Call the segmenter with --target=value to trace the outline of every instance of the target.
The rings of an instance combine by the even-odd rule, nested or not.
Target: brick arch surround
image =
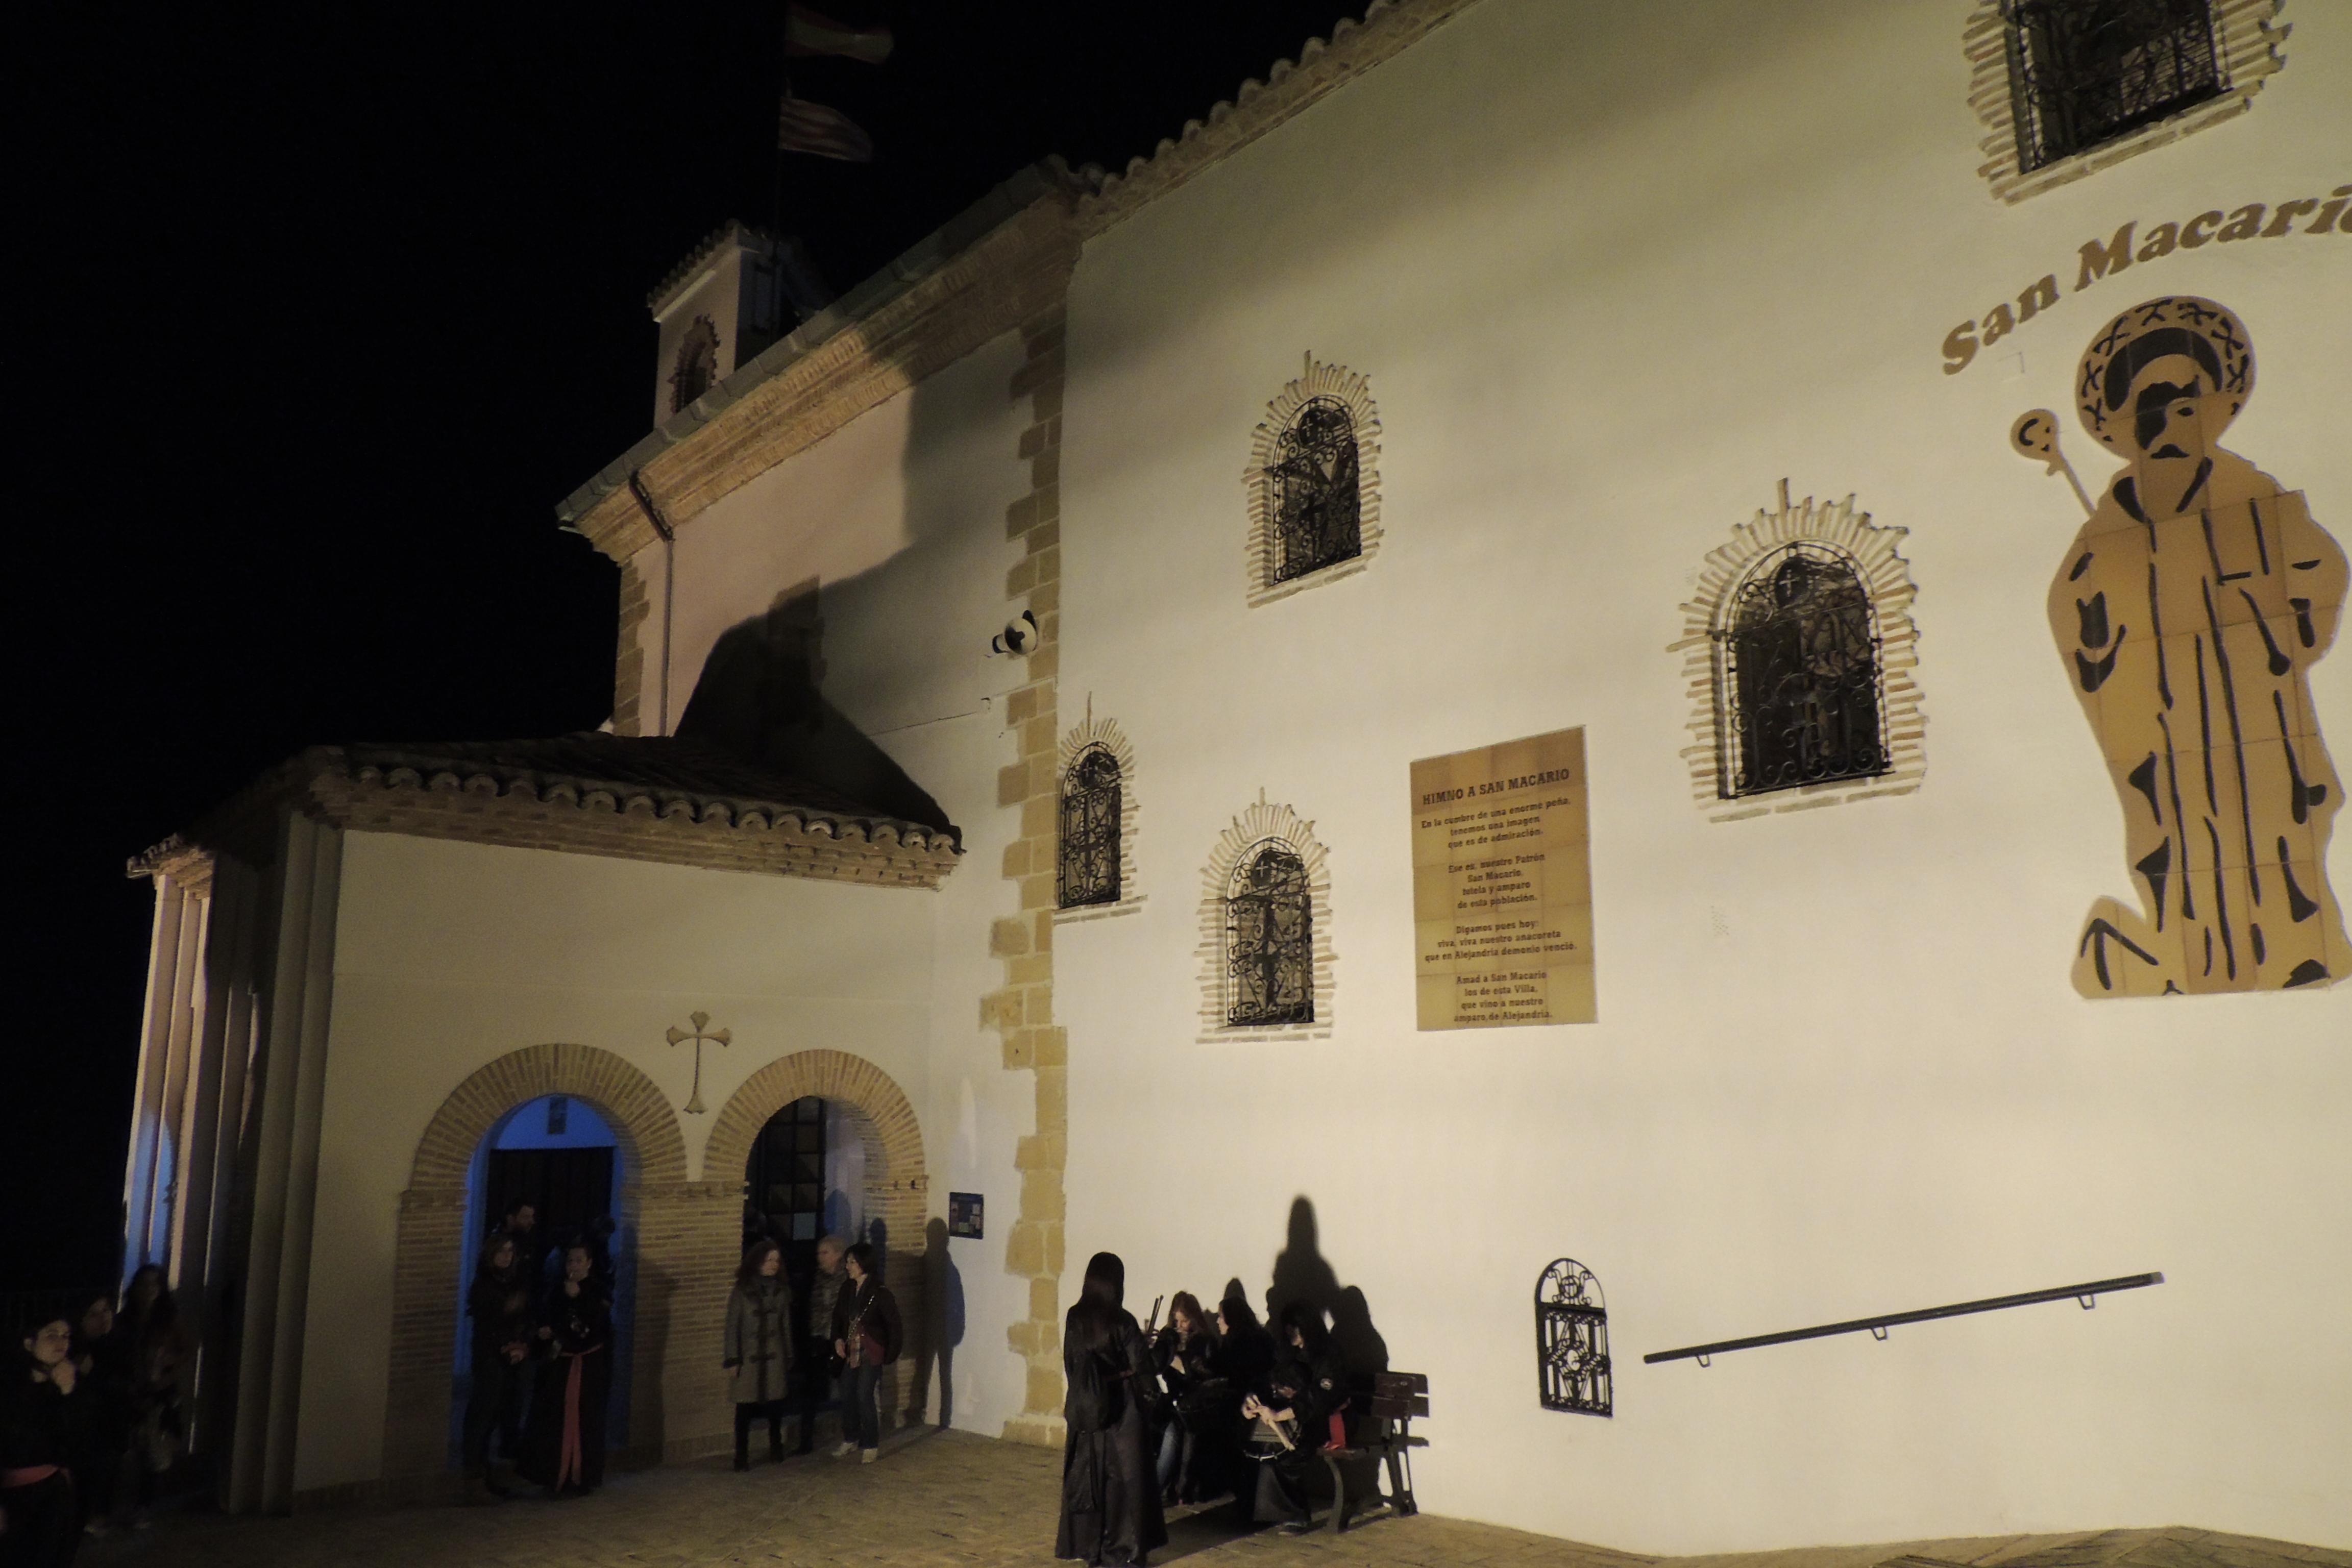
[[[662,1452],[667,1388],[671,1289],[663,1287],[682,1273],[680,1213],[710,1204],[686,1179],[685,1146],[675,1109],[646,1076],[617,1055],[587,1046],[548,1043],[509,1052],[478,1069],[448,1094],[419,1141],[400,1208],[394,1260],[392,1340],[382,1472],[384,1491],[396,1497],[429,1494],[445,1487],[457,1302],[467,1261],[463,1232],[470,1161],[498,1120],[515,1106],[544,1095],[562,1093],[593,1105],[614,1131],[620,1165],[617,1222],[637,1237],[631,1428],[635,1449]]]
[[[702,1169],[707,1184],[739,1193],[756,1135],[776,1111],[802,1097],[815,1096],[844,1106],[867,1152],[864,1211],[867,1223],[883,1220],[887,1238],[881,1273],[900,1304],[908,1339],[905,1353],[886,1373],[880,1403],[887,1424],[891,1412],[903,1412],[908,1424],[919,1424],[929,1392],[914,1371],[924,1363],[929,1324],[924,1268],[929,1203],[927,1166],[919,1124],[907,1095],[887,1073],[862,1058],[826,1048],[793,1053],[759,1068],[738,1089],[714,1120],[705,1148]],[[721,1280],[707,1333],[709,1363],[716,1364],[727,1281]]]

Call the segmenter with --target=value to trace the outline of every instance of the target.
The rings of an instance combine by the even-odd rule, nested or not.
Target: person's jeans
[[[844,1420],[845,1439],[866,1450],[879,1447],[880,1429],[877,1394],[884,1369],[881,1365],[869,1364],[853,1368],[846,1373]]]
[[[1181,1419],[1171,1415],[1162,1432],[1157,1463],[1157,1474],[1159,1484],[1163,1493],[1176,1481],[1182,1468],[1189,1436]]]
[[[502,1352],[490,1350],[476,1353],[470,1373],[471,1383],[464,1423],[464,1465],[469,1472],[479,1474],[488,1467],[492,1432],[500,1434],[509,1463],[520,1456],[516,1437],[520,1423],[523,1367],[509,1362]]]

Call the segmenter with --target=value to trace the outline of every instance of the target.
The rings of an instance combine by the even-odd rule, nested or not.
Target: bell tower
[[[646,298],[658,333],[653,422],[658,426],[684,410],[719,382],[830,301],[831,297],[798,238],[781,238],[738,221],[729,221],[702,241]]]

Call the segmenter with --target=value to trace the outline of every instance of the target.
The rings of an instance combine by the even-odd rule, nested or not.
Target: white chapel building
[[[312,749],[135,862],[157,905],[128,1194],[126,1262],[163,1261],[202,1331],[195,1432],[237,1510],[439,1495],[450,1478],[463,1279],[502,1196],[552,1182],[619,1225],[614,1441],[645,1463],[716,1454],[730,1441],[719,1336],[746,1223],[879,1237],[912,1328],[894,1419],[1058,1443],[1061,1319],[1092,1251],[1125,1257],[1131,1306],[1178,1289],[1316,1300],[1366,1358],[1429,1378],[1416,1490],[1426,1510],[1655,1552],[2181,1523],[2304,1542],[2352,1543],[2352,967],[2338,752],[2352,748],[2352,654],[2335,654],[2352,511],[2352,6],[2242,0],[1616,5],[1537,0],[1391,0],[1118,170],[1030,169],[797,326],[798,253],[730,225],[656,292],[656,427],[560,508],[621,570],[613,722],[592,735]],[[2074,1299],[1651,1363],[1654,1353],[2096,1281]],[[950,1194],[979,1196],[979,1236],[948,1235]]]

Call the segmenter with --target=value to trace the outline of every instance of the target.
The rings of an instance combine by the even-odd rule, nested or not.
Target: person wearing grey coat
[[[771,1461],[783,1459],[782,1428],[793,1356],[791,1331],[791,1294],[782,1269],[782,1252],[776,1242],[762,1237],[747,1249],[727,1307],[721,1365],[730,1373],[730,1392],[734,1404],[734,1469],[748,1470],[750,1432],[755,1420],[764,1418],[768,1426]]]

